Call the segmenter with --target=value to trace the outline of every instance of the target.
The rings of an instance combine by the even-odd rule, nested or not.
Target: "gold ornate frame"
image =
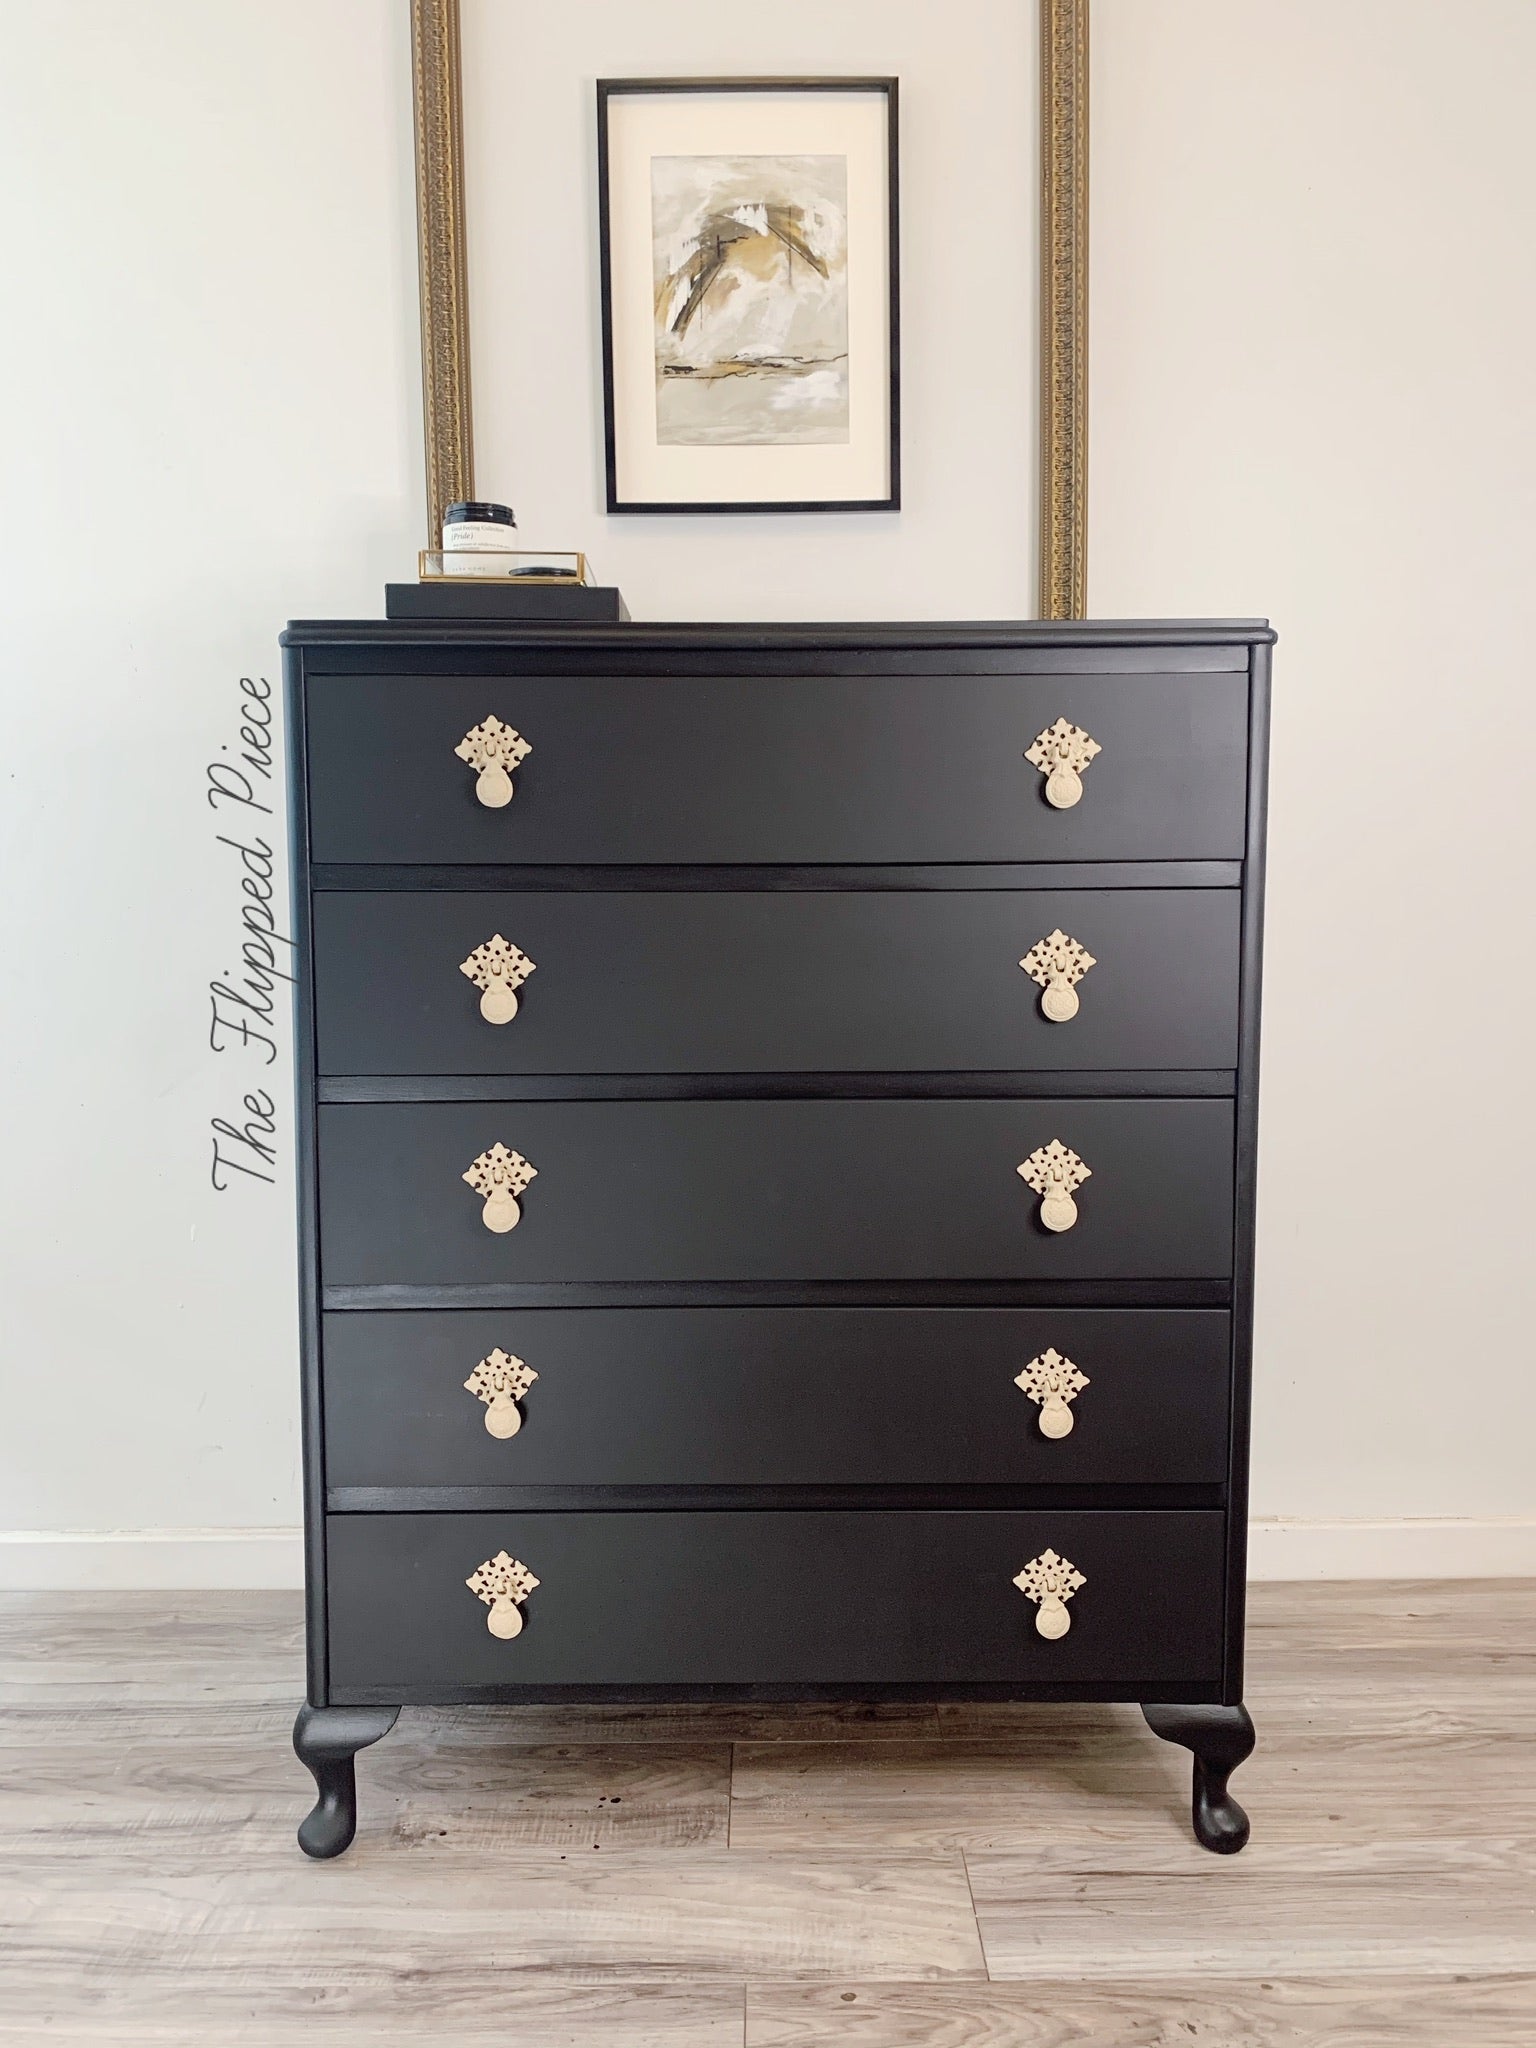
[[[1041,379],[1039,497],[1041,537],[1039,611],[1046,620],[1084,616],[1086,592],[1088,103],[1088,0],[1039,0],[1041,40]],[[416,174],[428,528],[430,546],[437,546],[445,505],[474,495],[463,168],[459,0],[411,0]]]
[[[1039,505],[1040,527],[1039,613],[1043,619],[1085,617],[1086,585],[1088,194],[1088,0],[1041,0],[1041,365]]]

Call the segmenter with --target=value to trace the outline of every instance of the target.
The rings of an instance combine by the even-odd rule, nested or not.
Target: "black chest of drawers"
[[[309,1667],[294,1741],[321,1793],[299,1836],[311,1855],[339,1854],[355,1830],[354,1756],[409,1704],[672,1698],[1041,1698],[1140,1701],[1154,1731],[1194,1752],[1194,1829],[1209,1848],[1240,1849],[1248,1826],[1226,1783],[1254,1740],[1241,1698],[1268,627],[1255,621],[1003,626],[550,628],[302,624],[285,634],[299,964],[300,1200]]]

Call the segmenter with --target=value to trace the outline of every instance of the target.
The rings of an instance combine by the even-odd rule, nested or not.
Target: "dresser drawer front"
[[[330,1488],[658,1485],[1216,1484],[1226,1472],[1230,1328],[1226,1311],[946,1309],[645,1309],[336,1313],[324,1318],[322,1345],[327,1484]],[[480,1361],[500,1350],[537,1374],[513,1416],[464,1385]],[[1063,1403],[1072,1426],[1059,1437],[1060,1413],[1016,1382],[1051,1351],[1088,1382]]]
[[[316,1010],[321,1073],[383,1075],[1229,1069],[1236,1064],[1240,905],[1235,889],[1101,891],[324,893],[315,900]],[[1046,992],[1019,963],[1058,930],[1093,959],[1071,989],[1077,1014],[1052,1022],[1042,1004]],[[460,966],[498,936],[533,962],[510,1017],[488,1022],[478,982]]]
[[[318,1113],[321,1267],[325,1286],[487,1284],[1224,1277],[1231,1269],[1234,1120],[1226,1100],[772,1101],[362,1104],[322,1106]],[[1077,1193],[1078,1223],[1055,1233],[1040,1227],[1041,1203],[1016,1172],[1019,1164],[1054,1140],[1076,1152],[1093,1174]],[[522,1197],[522,1222],[501,1235],[485,1225],[480,1197],[462,1175],[498,1143],[530,1162],[538,1176]]]
[[[327,1531],[330,1680],[334,1700],[406,1702],[477,1696],[516,1686],[827,1684],[1207,1682],[1218,1696],[1222,1638],[1224,1516],[1217,1511],[1000,1513],[611,1513],[331,1516]],[[1034,1625],[1038,1609],[1012,1580],[1048,1549],[1071,1562],[1086,1581],[1067,1604],[1069,1630],[1050,1641]],[[503,1551],[539,1580],[519,1608],[525,1626],[509,1640],[489,1633],[487,1607],[464,1582]]]
[[[889,863],[1238,858],[1244,850],[1247,670],[1149,675],[974,676],[774,676],[699,678],[312,676],[307,684],[311,858],[334,863]],[[475,773],[454,751],[489,716],[516,730],[532,749],[514,770],[514,798],[497,809],[477,801]],[[1024,756],[1058,717],[1088,733],[1100,749],[1082,775],[1082,799],[1066,810],[1045,801],[1045,775]]]

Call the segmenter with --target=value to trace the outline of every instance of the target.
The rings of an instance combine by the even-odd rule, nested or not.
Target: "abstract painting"
[[[597,80],[598,195],[607,509],[626,513],[898,510],[900,505],[897,81],[889,78]]]
[[[657,440],[662,445],[832,444],[848,439],[848,177],[846,156],[659,156],[651,158]]]

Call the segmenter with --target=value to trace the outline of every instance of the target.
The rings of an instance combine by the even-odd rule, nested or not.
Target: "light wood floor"
[[[286,1595],[10,1596],[0,1603],[0,2042],[347,2048],[509,2043],[521,2048],[1239,2048],[1531,2048],[1536,2041],[1536,1582],[1256,1587],[1248,1691],[1260,1749],[1234,1782],[1254,1818],[1253,1844],[1233,1861],[1195,1848],[1185,1822],[1188,1758],[1150,1736],[1134,1707],[413,1711],[359,1763],[362,1818],[354,1850],[332,1865],[309,1864],[292,1840],[311,1788],[288,1745],[302,1675],[299,1599]]]

